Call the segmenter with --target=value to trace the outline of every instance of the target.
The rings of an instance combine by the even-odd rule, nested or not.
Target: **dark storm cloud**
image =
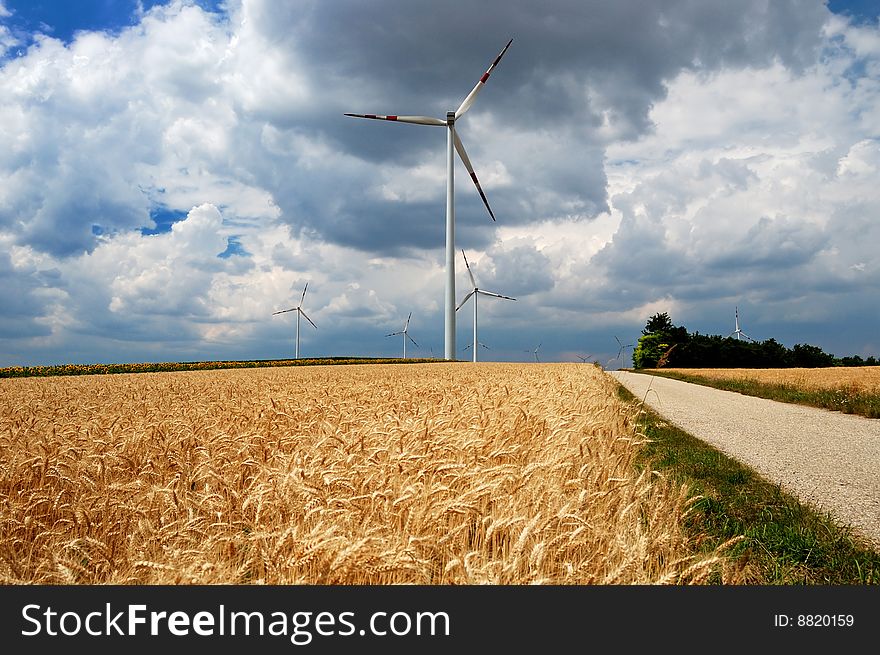
[[[649,109],[665,95],[665,82],[686,67],[709,71],[721,66],[763,65],[779,59],[794,68],[813,58],[825,12],[820,2],[588,2],[578,1],[479,3],[344,0],[293,4],[255,1],[225,17],[181,8],[149,14],[144,31],[158,46],[137,42],[137,30],[122,35],[126,45],[135,45],[145,65],[133,71],[113,59],[102,69],[98,61],[114,51],[111,43],[86,35],[68,47],[48,40],[32,51],[45,69],[32,91],[18,61],[6,64],[7,80],[29,118],[29,146],[15,156],[31,158],[29,164],[8,160],[7,170],[23,182],[7,206],[0,205],[0,223],[19,235],[19,242],[53,254],[70,255],[95,247],[93,224],[104,230],[148,227],[151,180],[143,170],[163,161],[184,179],[197,171],[268,190],[293,228],[305,227],[324,240],[382,254],[406,247],[423,248],[436,228],[410,229],[402,216],[444,211],[445,130],[345,118],[343,112],[443,115],[456,108],[510,37],[514,42],[459,130],[492,204],[507,226],[557,217],[590,218],[608,210],[603,150],[609,141],[636,138],[650,129]],[[427,198],[377,199],[376,190],[391,165],[404,183],[412,168],[427,162],[437,165],[436,191]],[[268,123],[281,133],[323,143],[322,155],[300,152],[288,142],[269,150],[261,132]],[[481,211],[473,187],[459,168],[456,199],[462,213]],[[244,58],[236,60],[237,37],[250,38]],[[209,142],[221,123],[227,150]],[[346,154],[355,156],[343,169],[332,164]],[[473,222],[485,241],[492,226]],[[492,170],[499,165],[507,172],[495,180]],[[189,198],[175,210],[187,211],[193,204]],[[327,166],[314,166],[316,156]]]
[[[57,269],[42,271],[31,265],[14,266],[8,252],[0,250],[0,305],[2,312],[0,319],[0,339],[10,339],[48,335],[52,331],[42,322],[49,310],[49,298],[39,298],[40,292],[49,288],[59,282]]]
[[[825,13],[821,3],[785,2],[577,2],[533,3],[336,2],[311,4],[306,12],[266,10],[258,14],[259,27],[272,39],[295,51],[324,89],[349,86],[351,91],[333,94],[335,105],[303,117],[310,128],[330,136],[340,148],[364,160],[363,182],[376,177],[380,165],[407,165],[431,156],[442,164],[446,138],[439,129],[347,119],[341,120],[337,112],[420,114],[442,117],[447,109],[455,109],[508,38],[515,40],[459,129],[479,176],[481,161],[500,161],[517,183],[489,189],[491,201],[508,226],[573,214],[586,219],[608,210],[603,146],[610,139],[633,139],[651,129],[648,112],[665,94],[665,82],[686,68],[709,72],[723,66],[762,66],[778,60],[797,70],[815,59]],[[373,230],[354,235],[317,207],[306,213],[285,212],[289,220],[306,222],[325,239],[368,249],[383,247]],[[495,126],[506,129],[510,142],[501,147],[481,144],[472,136],[474,114],[492,115]],[[351,188],[346,196],[349,206],[368,208],[363,195]],[[443,178],[437,178],[436,211],[443,212]],[[391,224],[385,234],[405,245],[408,238]],[[458,197],[471,195],[468,180],[459,174]],[[564,147],[555,147],[552,136],[556,130],[564,134]]]

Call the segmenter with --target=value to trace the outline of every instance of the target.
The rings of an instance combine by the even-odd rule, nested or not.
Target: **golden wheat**
[[[657,474],[633,465],[644,439],[636,432],[632,409],[616,399],[616,384],[596,366],[480,363],[443,364],[328,366],[0,380],[0,582],[11,584],[532,584],[705,583],[714,572],[727,570],[721,551],[696,557],[680,525],[692,504],[686,489],[670,485]]]
[[[736,368],[724,369],[688,369],[664,368],[663,371],[673,372],[715,380],[747,380],[766,384],[783,385],[811,391],[842,389],[852,392],[871,394],[880,394],[880,366],[866,366],[861,367],[793,368],[759,369]]]

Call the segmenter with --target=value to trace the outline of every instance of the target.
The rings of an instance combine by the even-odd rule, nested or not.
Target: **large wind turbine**
[[[446,277],[445,300],[445,359],[452,360],[456,358],[455,336],[455,279],[454,198],[454,149],[458,153],[494,222],[495,218],[462,143],[455,129],[455,123],[470,107],[511,44],[512,38],[505,46],[456,111],[447,111],[445,119],[424,116],[402,115],[382,115],[345,113],[346,116],[434,126],[447,126],[447,181],[446,236]]]
[[[755,341],[743,332],[740,328],[738,317],[738,307],[735,307],[735,331],[728,336],[728,338],[736,335],[737,340],[740,340],[741,337],[743,337],[750,341]]]
[[[403,359],[406,359],[406,343],[407,337],[418,348],[418,344],[409,336],[408,331],[408,327],[412,315],[411,311],[405,323],[403,330],[396,332],[391,333],[385,336],[387,337],[399,335],[403,335]]]
[[[317,329],[317,327],[314,323],[305,313],[302,309],[302,306],[308,285],[307,281],[302,294],[300,304],[295,307],[273,313],[273,315],[281,314],[293,311],[297,311],[296,328],[295,359],[299,359],[300,327],[300,315],[306,318],[311,325]]]
[[[466,268],[472,284],[472,289],[455,309],[456,313],[473,295],[473,309],[474,313],[473,322],[473,362],[477,362],[478,338],[478,315],[477,311],[478,303],[478,297],[480,294],[508,300],[517,300],[513,298],[478,288],[466,257],[464,250],[462,252]]]

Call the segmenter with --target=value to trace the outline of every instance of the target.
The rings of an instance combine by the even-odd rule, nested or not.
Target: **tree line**
[[[667,367],[686,368],[769,368],[853,366],[872,366],[880,363],[873,355],[864,359],[858,355],[838,357],[825,352],[819,347],[807,344],[797,344],[789,348],[771,338],[761,342],[689,332],[684,326],[674,326],[667,312],[654,314],[648,320],[632,356],[634,369]]]

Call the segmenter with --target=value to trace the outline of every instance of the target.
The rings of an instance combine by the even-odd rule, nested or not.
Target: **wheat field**
[[[10,379],[0,381],[0,583],[16,584],[702,584],[713,576],[736,581],[722,549],[696,556],[681,523],[693,503],[685,489],[633,464],[644,438],[635,430],[634,409],[617,400],[616,383],[598,367],[581,364],[432,364],[330,366]]]
[[[880,365],[859,367],[794,368],[750,369],[746,368],[714,369],[663,368],[664,371],[705,378],[712,380],[744,380],[767,384],[782,385],[813,391],[842,389],[851,392],[869,394],[880,394]]]

